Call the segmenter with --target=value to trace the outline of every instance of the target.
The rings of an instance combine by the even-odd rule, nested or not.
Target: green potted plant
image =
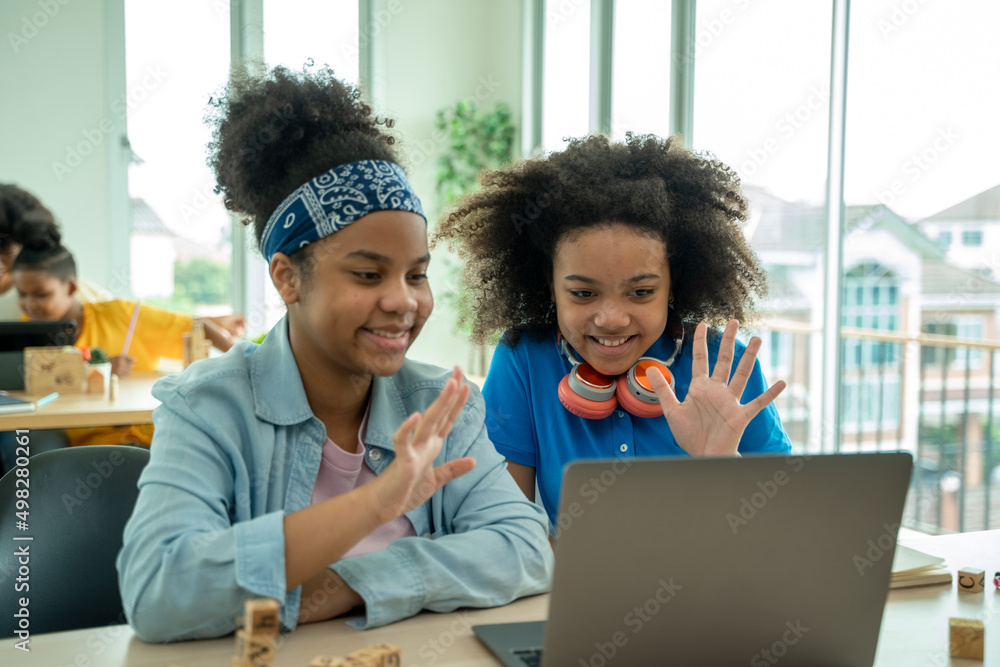
[[[478,176],[482,170],[498,168],[513,159],[515,129],[511,119],[511,111],[508,105],[499,102],[490,113],[482,111],[474,99],[460,101],[452,107],[437,112],[436,126],[448,139],[447,151],[437,159],[436,190],[441,208],[446,208],[458,197],[478,188]],[[440,296],[440,300],[458,314],[456,329],[470,335],[472,314],[461,278],[462,266],[446,257],[445,264],[449,289]],[[488,365],[488,351],[485,346],[476,345],[476,359],[469,370],[472,375],[485,375]]]

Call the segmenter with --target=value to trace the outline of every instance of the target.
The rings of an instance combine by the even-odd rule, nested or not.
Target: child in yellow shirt
[[[77,322],[77,347],[101,347],[110,356],[113,373],[123,377],[132,371],[155,371],[161,357],[181,359],[183,355],[182,335],[191,331],[193,320],[192,316],[140,304],[138,319],[127,354],[123,354],[125,340],[136,302],[121,300],[83,304],[77,297],[77,278],[75,262],[70,251],[61,245],[59,232],[55,227],[42,229],[24,239],[23,247],[13,263],[13,277],[21,309],[30,320],[73,320]],[[148,446],[152,438],[152,424],[108,428],[67,429],[72,445],[136,443]],[[205,318],[204,325],[206,338],[219,350],[228,351],[234,340],[225,326],[238,331],[243,321],[241,314],[222,318]]]

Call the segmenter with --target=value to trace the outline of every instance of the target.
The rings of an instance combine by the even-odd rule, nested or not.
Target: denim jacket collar
[[[250,355],[249,366],[254,393],[255,413],[258,418],[277,425],[292,425],[302,423],[315,418],[309,405],[296,361],[291,349],[288,333],[287,315],[275,325],[260,346]],[[372,403],[366,435],[364,439],[366,446],[371,445],[394,452],[393,437],[396,425],[400,424],[409,414],[402,397],[401,388],[397,384],[403,374],[398,373],[388,377],[374,376],[371,391]]]

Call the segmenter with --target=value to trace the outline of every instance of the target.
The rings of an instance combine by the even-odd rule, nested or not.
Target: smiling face
[[[74,319],[73,314],[75,303],[76,281],[72,279],[64,281],[46,271],[25,269],[17,269],[12,272],[14,282],[18,295],[18,303],[23,312],[32,320],[55,320]]]
[[[557,243],[553,263],[552,296],[556,306],[558,323],[561,333],[582,358],[599,372],[608,375],[618,375],[626,372],[662,334],[666,325],[671,284],[665,243],[623,224],[613,223],[566,235]]]
[[[392,375],[401,368],[406,351],[416,338],[433,307],[433,300],[426,275],[429,258],[425,220],[420,215],[404,211],[388,210],[371,213],[332,235],[312,244],[308,276],[298,270],[275,273],[275,258],[271,264],[276,286],[289,307],[289,328],[292,347],[303,376],[312,370],[343,378]]]

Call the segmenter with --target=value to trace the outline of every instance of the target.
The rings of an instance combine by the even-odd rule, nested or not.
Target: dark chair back
[[[27,460],[27,465],[12,468],[0,480],[0,591],[0,638],[15,637],[25,622],[31,635],[126,622],[119,590],[115,561],[123,541],[123,530],[138,496],[137,481],[149,458],[149,449],[120,445],[71,447],[42,453]],[[22,603],[22,598],[27,598],[27,620]]]

